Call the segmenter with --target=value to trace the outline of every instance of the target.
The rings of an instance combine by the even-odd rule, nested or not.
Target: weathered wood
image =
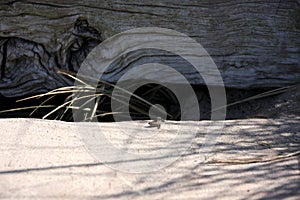
[[[76,0],[67,2],[52,0],[13,1],[3,0],[0,4],[0,58],[1,68],[0,93],[5,96],[13,97],[48,91],[61,86],[73,84],[70,80],[56,74],[57,69],[76,71],[89,51],[103,40],[115,34],[132,28],[149,26],[173,29],[188,35],[201,44],[213,58],[221,73],[226,86],[239,88],[279,87],[299,82],[300,72],[300,2],[296,0],[280,1],[272,1],[266,0],[258,2],[253,0],[243,0],[238,2],[233,0],[201,1],[158,1],[149,0],[141,2],[124,0],[106,1],[89,0],[85,1]],[[184,67],[182,62],[175,60],[176,65],[184,69],[187,76],[191,76],[191,84],[204,84],[201,79],[195,79]],[[141,52],[133,59],[133,64],[150,57]],[[121,68],[129,64],[124,61],[117,67]],[[117,77],[113,74],[109,77],[113,79]]]

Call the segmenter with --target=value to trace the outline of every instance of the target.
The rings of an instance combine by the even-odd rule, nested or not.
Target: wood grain
[[[56,74],[57,69],[76,71],[85,57],[94,47],[105,39],[123,31],[139,27],[159,27],[172,29],[184,33],[199,42],[209,53],[220,70],[226,87],[243,88],[279,87],[299,82],[300,72],[300,8],[299,1],[294,0],[282,1],[263,0],[265,1],[244,0],[237,2],[232,0],[200,1],[158,1],[148,0],[141,2],[123,0],[105,1],[99,1],[95,0],[62,2],[57,0],[37,0],[13,1],[5,0],[0,2],[0,52],[1,68],[0,93],[5,96],[13,97],[48,91],[57,87],[73,84],[70,80]],[[173,62],[180,68],[184,69],[184,75],[190,76],[192,84],[204,85],[203,80],[194,78],[194,72],[189,70],[182,61],[176,58]],[[125,65],[137,63],[141,59],[153,59],[146,53],[140,51],[132,63],[123,62],[119,67],[121,72]],[[117,79],[119,75],[111,74],[110,78]],[[76,26],[78,19],[81,24]]]

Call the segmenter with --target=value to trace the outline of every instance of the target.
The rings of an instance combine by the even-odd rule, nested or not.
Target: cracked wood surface
[[[76,71],[88,53],[97,45],[107,38],[119,32],[138,27],[160,27],[172,29],[186,34],[202,44],[211,56],[221,72],[226,87],[243,88],[280,87],[299,82],[300,70],[300,48],[300,5],[298,0],[278,1],[263,1],[245,0],[237,2],[232,0],[202,1],[155,1],[149,0],[141,2],[123,0],[107,1],[99,1],[95,0],[62,2],[57,0],[23,0],[5,0],[0,2],[0,52],[1,68],[0,91],[2,95],[9,97],[21,96],[48,91],[55,88],[72,84],[69,80],[55,73],[59,69]],[[201,79],[195,79],[193,70],[188,69],[187,63],[178,57],[166,63],[174,62],[177,68],[182,70],[185,75],[190,78],[192,84],[204,84]],[[152,59],[148,52],[135,52],[135,57],[128,60],[124,60],[117,65],[121,70],[128,65],[136,63],[147,62]],[[121,75],[117,73],[111,73],[106,79],[117,80]],[[158,55],[165,55],[161,51]]]

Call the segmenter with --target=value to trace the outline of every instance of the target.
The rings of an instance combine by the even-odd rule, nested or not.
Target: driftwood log
[[[56,0],[0,0],[0,64],[1,68],[0,79],[0,93],[6,97],[16,97],[38,93],[45,92],[58,87],[71,85],[72,81],[55,72],[60,69],[76,72],[85,58],[91,50],[105,39],[123,31],[139,27],[160,27],[172,29],[186,34],[201,44],[209,53],[220,70],[225,86],[240,89],[250,88],[281,87],[299,82],[300,76],[300,0],[275,1],[265,0],[261,1],[247,0],[235,1],[231,0],[201,1],[158,1],[148,0],[141,2],[129,0],[90,0],[82,1],[76,0],[67,2]],[[116,64],[120,72],[124,66],[144,62],[152,58],[149,52],[140,51],[131,59],[126,59]],[[173,61],[177,68],[181,68],[192,84],[203,85],[203,80],[193,80],[192,71],[185,70],[183,61]],[[120,74],[113,72],[106,77],[111,80],[116,80]]]

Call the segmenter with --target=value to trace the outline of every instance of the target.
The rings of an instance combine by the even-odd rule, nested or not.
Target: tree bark
[[[0,62],[1,66],[0,93],[7,97],[15,97],[45,92],[58,87],[71,85],[72,81],[55,72],[60,69],[76,72],[87,55],[91,50],[107,38],[123,31],[139,27],[160,27],[172,29],[183,33],[194,39],[206,49],[213,59],[221,73],[225,86],[242,89],[250,88],[280,87],[300,82],[300,2],[296,0],[278,1],[265,0],[261,1],[247,0],[235,1],[231,0],[201,1],[173,1],[159,1],[147,0],[142,2],[123,0],[105,1],[89,0],[81,1],[77,0],[65,2],[57,0],[17,0],[13,1],[3,0],[0,4]],[[182,69],[185,76],[190,77],[191,84],[201,85],[205,84],[202,80],[193,78],[193,71],[189,71],[179,59],[176,66]],[[125,60],[118,66],[121,71],[128,64],[132,65],[146,58],[152,58],[145,52],[141,52],[130,62]],[[121,74],[111,73],[107,78],[116,81]]]

